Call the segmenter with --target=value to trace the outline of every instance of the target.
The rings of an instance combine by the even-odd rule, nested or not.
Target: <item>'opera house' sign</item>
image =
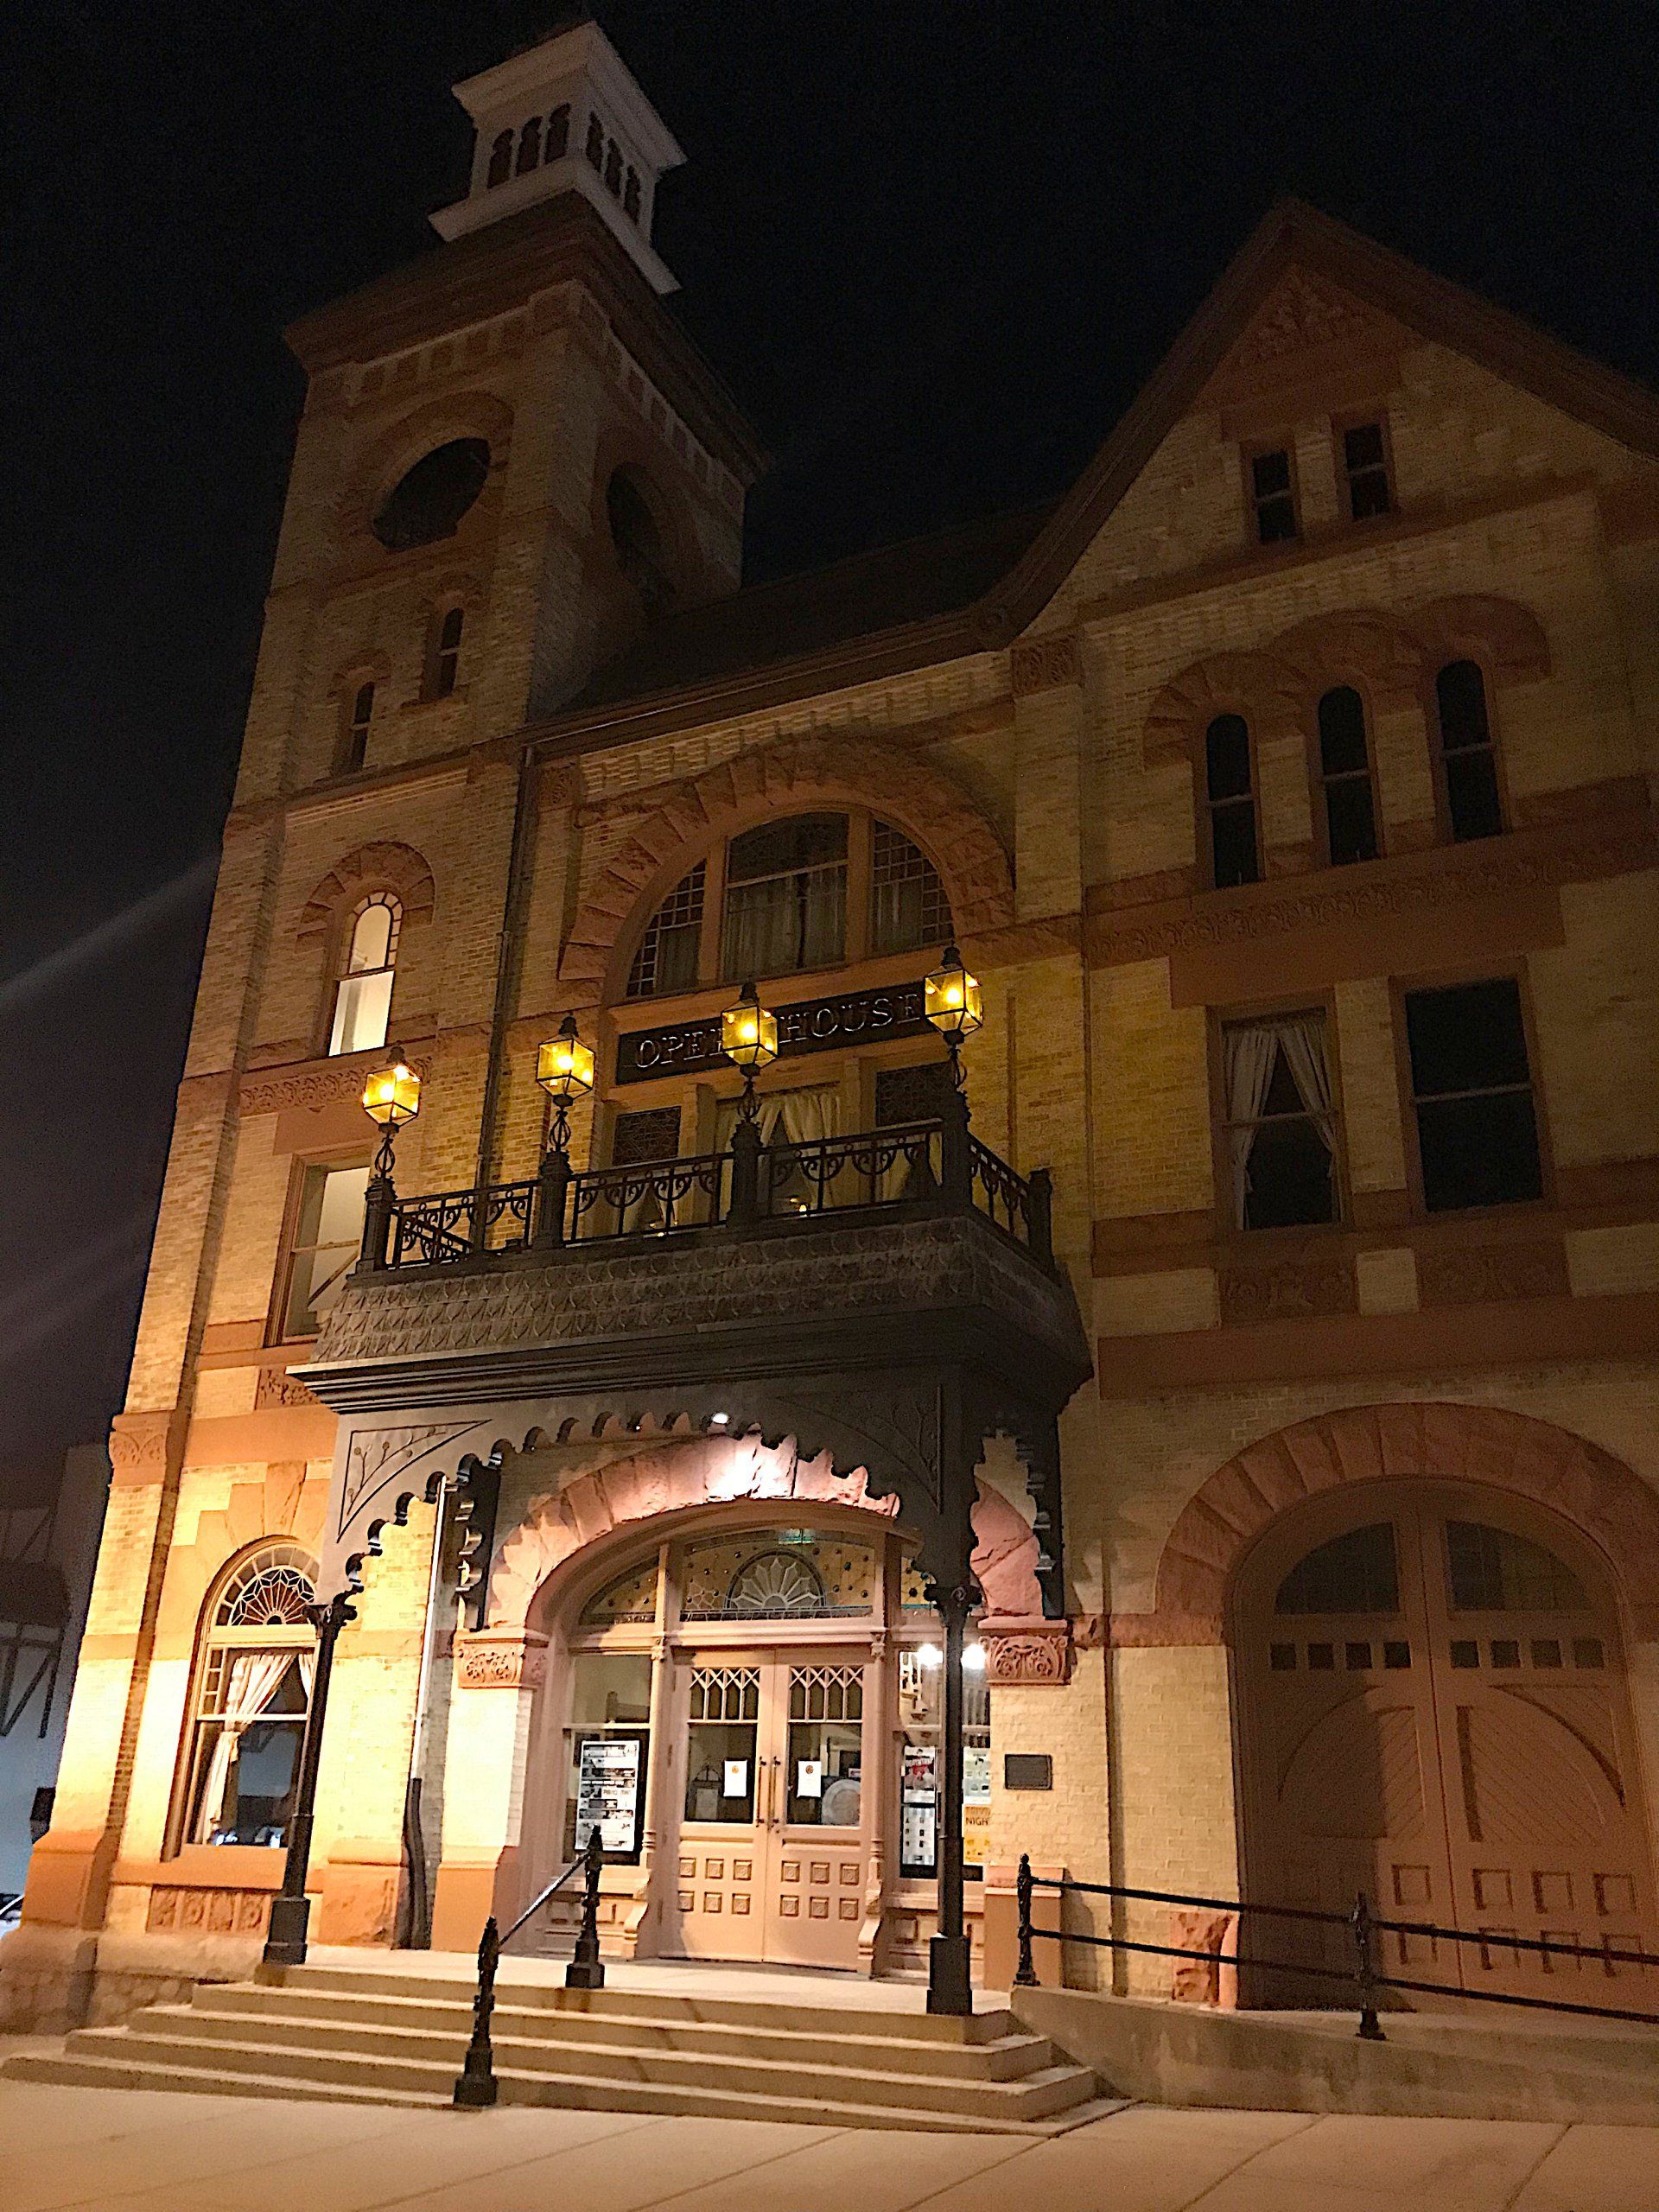
[[[775,1007],[780,1057],[840,1046],[862,1039],[900,1038],[925,1033],[923,982],[916,982]],[[616,1079],[622,1084],[721,1065],[721,1022],[717,1016],[699,1022],[626,1032],[618,1039]]]

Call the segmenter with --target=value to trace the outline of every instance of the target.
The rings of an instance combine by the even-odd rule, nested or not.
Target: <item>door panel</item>
[[[687,1684],[685,1786],[677,1866],[681,1947],[687,1956],[758,1961],[764,1956],[765,1771],[762,1764],[767,1668],[760,1655],[736,1654],[691,1664]]]
[[[1289,1531],[1269,1531],[1248,1567],[1235,1652],[1241,1705],[1247,1893],[1252,1901],[1345,1911],[1363,1887],[1382,1916],[1453,1925],[1487,1936],[1478,1945],[1395,1933],[1380,1940],[1383,1969],[1416,1979],[1516,1994],[1645,2007],[1659,1995],[1644,1970],[1517,1951],[1515,1938],[1653,1949],[1655,1909],[1616,1616],[1604,1572],[1591,1550],[1535,1508],[1465,1485],[1421,1483],[1326,1499],[1319,1516],[1291,1516]],[[1348,1963],[1342,1933],[1259,1923],[1245,1948],[1338,1970]],[[1245,2000],[1280,2005],[1344,2001],[1337,1982],[1259,1970]]]
[[[849,1656],[827,1661],[785,1657],[779,1668],[784,1744],[777,1762],[772,1864],[775,1869],[767,1956],[810,1965],[855,1967],[864,1895],[866,1854],[862,1841],[864,1659]]]

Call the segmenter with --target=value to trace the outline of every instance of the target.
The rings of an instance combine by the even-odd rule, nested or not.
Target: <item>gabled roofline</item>
[[[1659,459],[1659,396],[1447,279],[1436,276],[1305,202],[1287,198],[1264,216],[1037,537],[997,584],[963,609],[852,638],[839,645],[716,681],[566,713],[533,726],[528,735],[561,754],[618,744],[692,718],[703,721],[970,653],[1007,648],[1041,612],[1177,421],[1189,410],[1275,282],[1293,263],[1325,276],[1429,340],[1443,343],[1645,457]]]

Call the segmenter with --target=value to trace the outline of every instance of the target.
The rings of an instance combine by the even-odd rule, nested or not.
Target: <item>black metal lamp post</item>
[[[595,1054],[580,1038],[574,1014],[566,1014],[556,1036],[538,1047],[536,1081],[554,1102],[555,1112],[548,1144],[537,1177],[537,1204],[532,1243],[538,1248],[557,1247],[565,1242],[566,1198],[573,1171],[569,1158],[569,1115],[572,1104],[594,1090]]]
[[[754,1088],[756,1074],[778,1057],[777,1018],[760,1004],[753,981],[744,984],[738,1000],[721,1014],[721,1050],[742,1071],[743,1083],[738,1124],[732,1139],[733,1164],[730,1218],[740,1224],[754,1221],[759,1212],[759,1163],[761,1147],[758,1122],[759,1107]]]
[[[420,1107],[421,1079],[400,1049],[394,1048],[391,1062],[369,1077],[361,1097],[364,1109],[382,1133],[366,1191],[359,1263],[370,1269],[385,1268],[387,1261],[389,1236],[396,1195],[393,1180],[395,1138],[399,1128],[416,1116]]]
[[[971,2013],[970,1941],[964,1929],[963,1770],[964,1693],[963,1662],[971,1593],[965,1586],[931,1592],[944,1631],[941,1693],[941,1766],[938,1799],[937,1860],[938,1933],[931,1940],[926,2009],[930,2013],[958,2016]]]
[[[960,1057],[963,1039],[983,1026],[983,994],[979,980],[965,969],[957,945],[947,944],[939,966],[925,979],[925,1018],[945,1039],[953,1088],[959,1092],[965,1090],[965,1077]]]
[[[341,1591],[326,1602],[306,1608],[318,1637],[315,1674],[303,1735],[300,1767],[281,1891],[273,1899],[263,1959],[268,1966],[296,1966],[305,1962],[309,1910],[306,1885],[315,1820],[315,1798],[322,1737],[335,1648],[341,1629],[357,1617],[347,1593]]]

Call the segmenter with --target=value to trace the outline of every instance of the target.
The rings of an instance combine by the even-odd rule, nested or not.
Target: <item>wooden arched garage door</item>
[[[1463,1987],[1649,2009],[1659,2000],[1659,1975],[1637,1968],[1516,1951],[1513,1937],[1655,1950],[1656,1917],[1646,1820],[1613,1594],[1599,1554],[1554,1516],[1489,1488],[1423,1482],[1333,1491],[1272,1526],[1247,1559],[1236,1592],[1233,1643],[1240,1733],[1247,1899],[1345,1911],[1363,1888],[1380,1916],[1479,1930],[1479,1946],[1390,1936],[1384,1970]],[[1244,2001],[1280,2005],[1343,2002],[1339,1985],[1258,1973]],[[1346,1967],[1344,1942],[1306,1930],[1288,1955]],[[1292,1929],[1263,1923],[1248,1950],[1282,1958]]]

